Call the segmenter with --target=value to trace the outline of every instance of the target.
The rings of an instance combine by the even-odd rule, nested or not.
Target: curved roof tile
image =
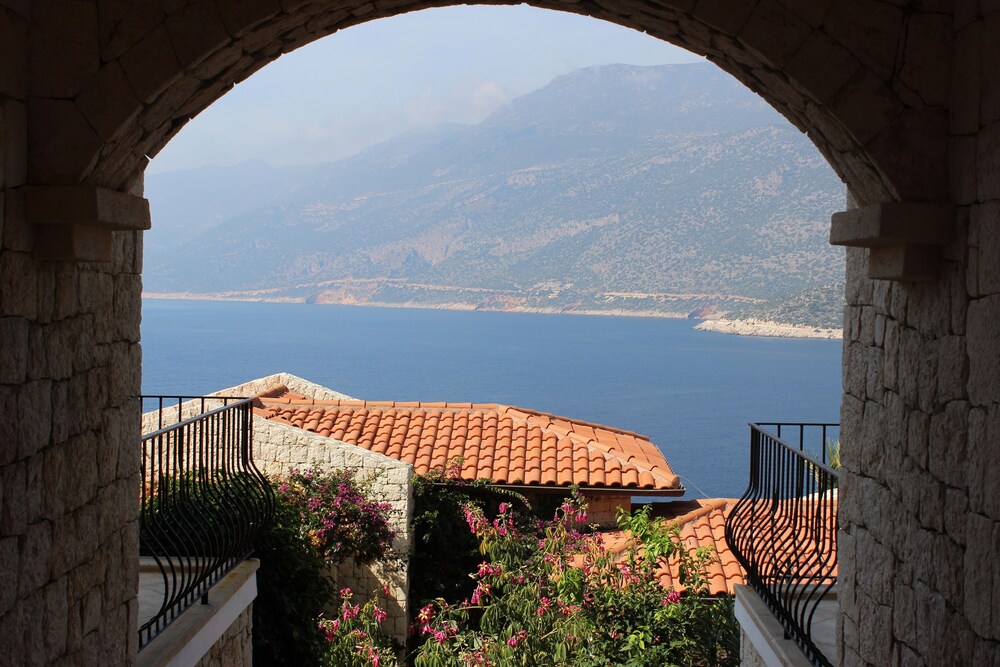
[[[465,458],[460,475],[467,479],[495,479],[499,483],[535,484],[637,489],[678,496],[684,490],[660,450],[644,436],[631,432],[517,407],[489,404],[336,400],[320,401],[286,391],[258,396],[257,415],[273,421],[288,424],[412,463],[418,475],[447,466],[460,456]]]

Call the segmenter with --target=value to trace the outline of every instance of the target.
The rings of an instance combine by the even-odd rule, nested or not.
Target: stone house
[[[461,459],[459,477],[468,480],[489,479],[497,486],[517,491],[543,512],[568,496],[571,485],[577,485],[588,502],[589,521],[607,527],[616,525],[617,508],[630,509],[633,495],[654,497],[681,496],[685,491],[660,451],[646,437],[630,432],[507,406],[450,403],[371,401],[359,400],[284,372],[218,391],[215,396],[254,397],[253,460],[262,471],[278,477],[293,468],[349,468],[373,482],[375,496],[393,506],[394,549],[404,564],[398,567],[344,563],[334,572],[339,585],[350,586],[361,600],[384,584],[391,590],[386,630],[401,642],[406,639],[409,579],[406,559],[412,552],[412,537],[409,532],[413,514],[412,477],[445,470]],[[144,415],[143,433],[162,427],[153,412]]]
[[[630,510],[632,496],[666,497],[683,495],[685,490],[658,448],[644,436],[622,430],[525,409],[493,404],[373,401],[357,400],[344,395],[332,399],[291,391],[280,378],[294,378],[283,374],[255,382],[269,384],[269,388],[256,395],[258,400],[255,446],[258,460],[288,443],[290,435],[277,440],[274,435],[282,427],[307,431],[330,441],[352,445],[388,461],[402,461],[417,475],[442,472],[460,462],[458,477],[470,481],[487,478],[494,485],[524,494],[533,507],[545,508],[558,504],[575,484],[588,502],[590,520],[602,526],[614,526],[618,507]]]
[[[841,421],[843,446],[839,509],[836,663],[847,665],[1000,664],[1000,489],[1000,218],[1000,6],[993,0],[552,0],[531,3],[627,25],[701,54],[757,92],[809,136],[846,184],[845,210],[832,218],[831,242],[847,245]],[[137,659],[139,422],[142,231],[151,225],[142,186],[145,166],[188,120],[279,55],[358,23],[445,3],[416,0],[192,0],[188,2],[113,2],[102,0],[0,0],[0,416],[0,663],[132,665]],[[220,630],[223,641],[246,635],[246,626]]]

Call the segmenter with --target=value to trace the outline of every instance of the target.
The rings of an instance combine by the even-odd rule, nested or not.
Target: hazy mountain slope
[[[652,67],[610,66],[577,71],[514,101],[477,126],[450,126],[404,135],[340,162],[304,167],[258,170],[264,177],[247,176],[247,167],[215,170],[210,194],[177,190],[184,173],[150,177],[155,226],[148,236],[145,281],[147,291],[202,292],[270,290],[270,295],[317,300],[493,304],[500,298],[521,307],[662,309],[662,293],[694,295],[670,306],[733,305],[727,295],[763,299],[842,280],[842,252],[826,244],[829,214],[842,206],[843,187],[809,141],[762,101],[711,64]],[[188,223],[200,232],[177,246],[158,242],[156,237]],[[189,200],[161,225],[159,198],[185,197]],[[206,201],[204,214],[195,213],[198,198]],[[218,221],[227,205],[233,215]]]

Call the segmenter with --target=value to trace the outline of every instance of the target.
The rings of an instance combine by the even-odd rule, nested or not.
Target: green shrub
[[[708,597],[704,569],[715,556],[706,548],[688,549],[680,539],[679,530],[649,516],[648,509],[631,516],[619,515],[620,528],[631,530],[635,540],[623,555],[606,550],[598,536],[580,532],[586,521],[585,504],[576,496],[562,505],[554,519],[528,531],[519,526],[505,506],[493,521],[472,505],[466,509],[466,521],[479,540],[482,552],[487,557],[475,574],[476,587],[469,598],[453,605],[441,600],[421,608],[416,629],[425,639],[416,656],[416,667],[464,667],[468,665],[573,665],[577,667],[627,665],[636,667],[736,665],[738,658],[738,643],[729,600],[720,602]],[[656,581],[655,570],[670,560],[677,564],[685,591],[665,591]]]
[[[258,667],[314,665],[324,664],[329,643],[317,624],[325,607],[334,601],[335,583],[328,577],[329,568],[349,558],[362,562],[382,560],[389,556],[393,533],[388,523],[391,507],[368,498],[369,486],[356,480],[352,472],[343,470],[326,473],[311,469],[304,471],[293,471],[286,479],[272,480],[276,495],[274,519],[258,542],[255,554],[261,562],[257,577],[258,595],[254,603],[254,662]]]

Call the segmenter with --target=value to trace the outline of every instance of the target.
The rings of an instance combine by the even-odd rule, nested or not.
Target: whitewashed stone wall
[[[768,667],[760,654],[749,639],[746,633],[741,628],[740,635],[740,667]]]

